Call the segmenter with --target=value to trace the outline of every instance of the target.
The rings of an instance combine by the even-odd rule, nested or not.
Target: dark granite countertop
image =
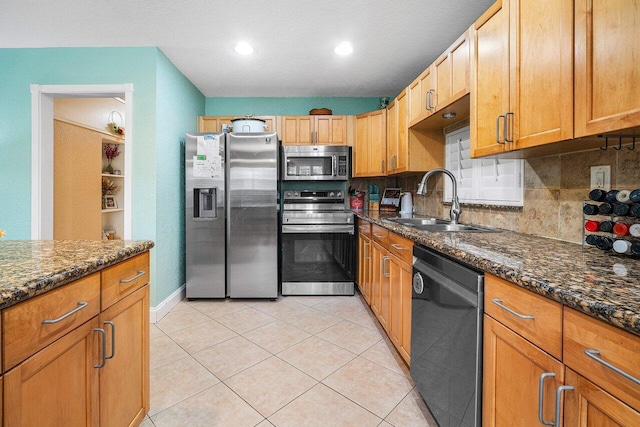
[[[136,241],[111,240],[107,241],[74,241],[56,240],[28,241],[0,241],[0,308],[5,308],[95,272],[144,252],[153,247],[155,243],[146,240]]]
[[[354,213],[359,217],[384,227],[396,233],[474,267],[505,279],[530,290],[640,336],[640,260],[599,250],[595,248],[583,248],[578,244],[508,231],[496,233],[429,233],[387,221],[398,214],[365,211]]]

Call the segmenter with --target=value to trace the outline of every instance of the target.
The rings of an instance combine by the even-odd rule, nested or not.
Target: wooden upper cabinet
[[[436,110],[443,108],[458,99],[469,93],[470,83],[470,65],[469,61],[470,55],[470,30],[466,30],[433,64],[434,72],[435,92],[433,96],[432,105],[434,105]]]
[[[397,134],[397,158],[391,165],[393,168],[393,172],[404,172],[408,170],[409,156],[409,143],[408,139],[409,121],[409,100],[408,91],[405,89],[397,96],[395,101],[397,106],[396,118]]]
[[[387,152],[386,156],[389,174],[394,173],[394,169],[398,158],[398,116],[397,99],[394,99],[387,107]]]
[[[472,130],[471,135],[473,157],[532,147],[573,138],[572,0],[528,2],[517,0],[503,0],[497,2],[475,22],[475,55],[473,63],[471,99]]]
[[[347,145],[347,116],[317,115],[315,116],[283,116],[281,119],[281,139],[283,145]]]
[[[433,98],[433,94],[435,91],[433,79],[432,66],[428,66],[409,86],[410,100],[409,117],[411,126],[421,121],[432,114],[435,108]]]
[[[575,0],[575,137],[619,130],[640,125],[640,68],[636,59],[640,57],[640,2],[625,0]]]
[[[231,126],[233,119],[243,117],[233,116],[198,116],[198,132],[222,132],[222,126],[225,125]],[[264,120],[267,127],[264,131],[269,132],[276,131],[276,116],[257,116],[254,118]]]
[[[354,166],[353,177],[373,176],[384,176],[386,173],[386,143],[387,135],[386,126],[387,118],[386,109],[382,109],[356,116],[356,140],[354,148],[353,160]]]

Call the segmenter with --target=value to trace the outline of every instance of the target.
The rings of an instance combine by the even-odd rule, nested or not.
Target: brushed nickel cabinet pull
[[[88,304],[87,302],[78,302],[77,304],[77,308],[76,308],[61,316],[55,319],[47,319],[42,321],[42,324],[54,324],[59,322],[71,316],[77,312],[85,308]]]
[[[600,351],[595,349],[588,349],[584,351],[586,355],[599,363],[612,370],[625,378],[639,385],[640,385],[640,379],[634,377],[628,373],[598,357],[600,355]]]
[[[507,142],[513,142],[513,139],[509,139],[508,137],[509,133],[509,127],[510,129],[509,122],[509,116],[514,116],[514,112],[507,112],[504,116],[504,141]]]
[[[114,322],[110,321],[104,321],[103,324],[109,324],[111,327],[111,336],[112,342],[111,349],[111,353],[109,356],[105,356],[105,359],[111,359],[114,357],[115,353],[115,340],[116,328]]]
[[[556,399],[555,418],[554,427],[560,427],[560,423],[561,415],[560,413],[561,409],[562,395],[564,391],[568,390],[572,390],[575,388],[571,386],[561,386],[556,389]]]
[[[121,278],[120,283],[129,283],[137,279],[147,273],[144,271],[138,271],[136,275],[131,278],[127,279],[122,279]]]
[[[383,256],[382,261],[382,271],[383,277],[390,277],[390,275],[386,270],[385,266],[387,261],[391,260],[389,259],[391,258],[387,256]]]
[[[491,301],[496,305],[497,305],[504,310],[510,313],[519,318],[524,319],[533,319],[536,317],[532,315],[525,315],[518,313],[502,304],[502,299],[496,298],[495,298]]]
[[[102,354],[101,358],[102,360],[100,364],[96,365],[94,365],[94,368],[101,368],[105,366],[106,362],[106,332],[104,329],[100,328],[95,328],[93,329],[95,332],[99,332],[102,336]]]
[[[405,248],[397,244],[391,244],[391,246],[397,250],[403,251],[404,249],[405,251]]]
[[[544,389],[544,382],[547,377],[555,377],[555,373],[546,372],[540,375],[539,382],[539,388],[538,411],[538,418],[540,423],[544,425],[548,425],[553,426],[555,422],[549,421],[544,420],[543,415],[543,411]]]

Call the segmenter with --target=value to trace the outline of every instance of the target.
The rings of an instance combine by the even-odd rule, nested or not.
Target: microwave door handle
[[[332,174],[333,176],[337,176],[337,157],[338,156],[334,155],[332,157]]]

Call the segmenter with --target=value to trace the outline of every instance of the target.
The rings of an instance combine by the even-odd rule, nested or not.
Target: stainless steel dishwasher
[[[481,426],[482,358],[483,273],[454,261],[421,245],[414,245],[411,341],[411,363],[410,372],[419,392],[440,427],[457,426]]]

